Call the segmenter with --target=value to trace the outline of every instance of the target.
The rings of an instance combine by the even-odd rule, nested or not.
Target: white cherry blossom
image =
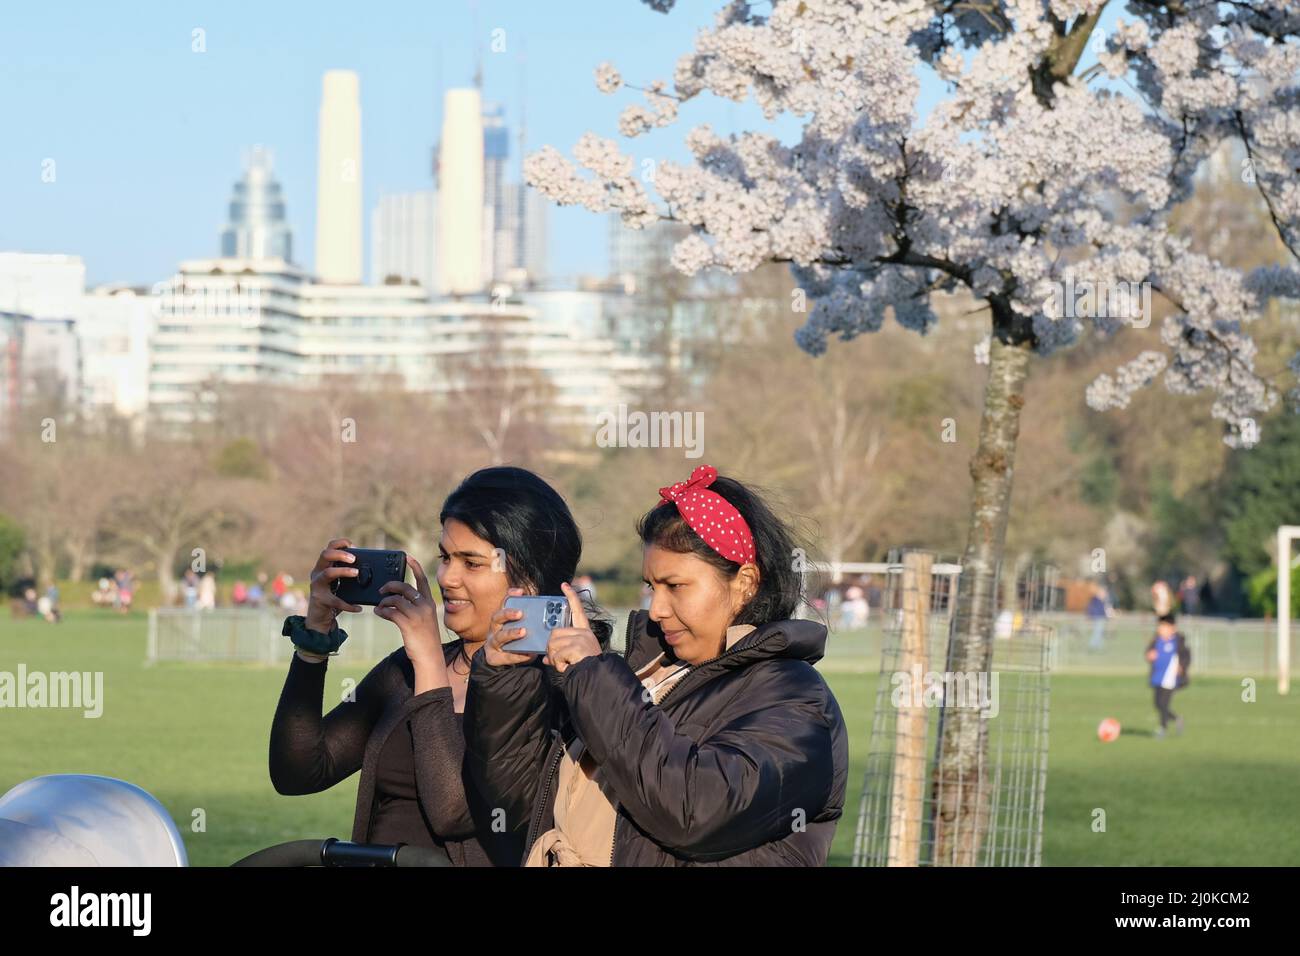
[[[526,159],[526,178],[557,202],[619,212],[633,229],[665,217],[693,227],[672,257],[679,269],[745,271],[771,260],[788,262],[814,304],[796,342],[810,351],[881,328],[887,317],[923,334],[936,323],[928,293],[962,288],[989,304],[997,337],[1048,354],[1088,334],[1123,335],[1129,316],[1048,314],[1048,289],[1066,280],[1147,285],[1170,311],[1160,330],[1164,352],[1144,352],[1089,387],[1087,399],[1094,408],[1124,408],[1135,391],[1158,379],[1175,392],[1212,392],[1232,444],[1243,423],[1276,405],[1278,391],[1257,370],[1249,330],[1272,298],[1300,299],[1300,1],[1164,3],[1131,0],[1103,43],[1093,33],[1103,0],[1001,0],[979,5],[916,0],[779,0],[763,3],[727,2],[675,65],[671,86],[657,80],[621,112],[620,133],[631,138],[689,116],[689,100],[706,93],[739,102],[752,98],[766,117],[797,116],[802,128],[797,142],[783,142],[761,130],[724,137],[699,124],[684,134],[693,163],[658,162],[651,195],[633,172],[633,160],[612,142],[587,133],[573,149],[574,164],[548,146]],[[1228,141],[1240,144],[1289,260],[1245,275],[1193,251],[1170,224],[1170,212],[1190,194],[1201,162]],[[949,92],[921,121],[918,74],[929,69]],[[606,62],[595,71],[600,90],[623,89],[623,78]],[[1100,68],[1090,71],[1080,59],[1090,40]],[[674,0],[642,0],[663,13]]]

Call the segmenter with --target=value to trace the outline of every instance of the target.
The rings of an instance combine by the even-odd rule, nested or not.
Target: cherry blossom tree
[[[989,339],[978,351],[988,370],[978,446],[970,466],[974,486],[949,668],[976,673],[990,667],[995,575],[1005,540],[1019,423],[1031,358],[1068,346],[1084,334],[1110,335],[1150,322],[1150,309],[1101,292],[1141,288],[1165,300],[1160,349],[1146,349],[1087,388],[1087,402],[1097,410],[1125,408],[1134,392],[1158,379],[1176,393],[1210,392],[1230,446],[1259,440],[1257,416],[1276,406],[1289,386],[1257,370],[1250,329],[1272,297],[1300,298],[1300,85],[1300,2],[1292,0],[1129,0],[1107,36],[1098,28],[1108,0],[741,0],[726,4],[675,67],[673,78],[639,88],[643,102],[625,107],[618,126],[626,138],[677,122],[686,102],[705,93],[742,102],[752,95],[769,121],[790,113],[803,123],[795,144],[758,131],[723,138],[703,124],[685,134],[693,164],[659,163],[649,184],[616,142],[588,133],[573,147],[576,164],[548,146],[526,159],[526,178],[556,202],[618,212],[632,229],[667,217],[693,227],[674,249],[674,265],[688,275],[709,267],[742,273],[769,261],[787,262],[813,304],[795,340],[811,354],[881,327],[887,316],[922,335],[935,325],[931,292],[964,290],[988,307]],[[1255,185],[1288,256],[1285,262],[1244,274],[1198,253],[1169,225],[1171,210],[1191,194],[1198,165],[1229,140],[1244,150],[1242,177]],[[936,863],[974,864],[988,810],[985,721],[957,710],[945,719],[936,775],[945,799],[936,816]],[[946,96],[921,119],[917,101],[926,73],[945,86]],[[612,94],[627,86],[613,64],[596,70],[597,87]],[[666,14],[675,0],[643,0]]]

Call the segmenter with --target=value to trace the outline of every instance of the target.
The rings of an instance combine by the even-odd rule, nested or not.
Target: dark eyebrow
[[[439,544],[439,550],[441,554],[456,557],[473,557],[486,559],[491,556],[476,551],[464,550],[448,553],[443,546]]]
[[[670,580],[679,576],[674,573],[670,573],[665,576],[654,579],[659,583],[671,583]],[[652,582],[644,577],[641,579],[645,585],[652,586]],[[683,583],[679,581],[678,583]]]

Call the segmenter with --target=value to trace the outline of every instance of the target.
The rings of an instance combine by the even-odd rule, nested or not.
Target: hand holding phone
[[[320,553],[310,575],[309,595],[306,622],[307,628],[328,634],[335,624],[337,616],[341,611],[360,612],[362,608],[339,599],[334,591],[338,578],[356,576],[352,564],[353,556],[343,549],[350,548],[350,541],[345,538],[337,538],[330,541]]]
[[[357,572],[356,576],[335,578],[330,589],[340,600],[355,605],[378,605],[385,596],[380,589],[386,584],[394,581],[401,582],[405,580],[407,561],[405,553],[399,550],[367,549],[346,547],[339,550],[353,554],[354,560],[349,565],[337,560],[334,565],[355,568]]]
[[[533,655],[546,653],[552,630],[561,627],[570,627],[572,619],[567,601],[563,596],[537,596],[514,595],[506,597],[504,609],[521,611],[523,616],[505,624],[510,629],[523,629],[525,633],[521,638],[502,645],[502,649],[510,652]]]
[[[588,657],[599,657],[603,651],[589,624],[581,600],[572,585],[566,583],[561,586],[571,613],[571,626],[553,629],[544,662],[553,666],[561,674],[570,666]]]

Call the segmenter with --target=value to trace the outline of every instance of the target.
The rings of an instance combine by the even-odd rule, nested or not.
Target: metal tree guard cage
[[[1056,569],[1030,569],[1017,577],[1015,596],[997,615],[988,670],[980,673],[953,673],[948,666],[959,565],[936,563],[929,553],[914,551],[888,566],[884,597],[885,630],[873,722],[852,856],[854,866],[933,866],[952,861],[937,858],[936,814],[945,813],[962,786],[976,785],[974,826],[978,837],[978,866],[1041,866],[1043,813],[1048,748],[1050,659],[1055,631],[1037,618],[1055,608]],[[940,760],[945,721],[959,709],[978,710],[978,746],[963,745],[963,759],[974,762],[974,774],[952,780],[945,777]]]

